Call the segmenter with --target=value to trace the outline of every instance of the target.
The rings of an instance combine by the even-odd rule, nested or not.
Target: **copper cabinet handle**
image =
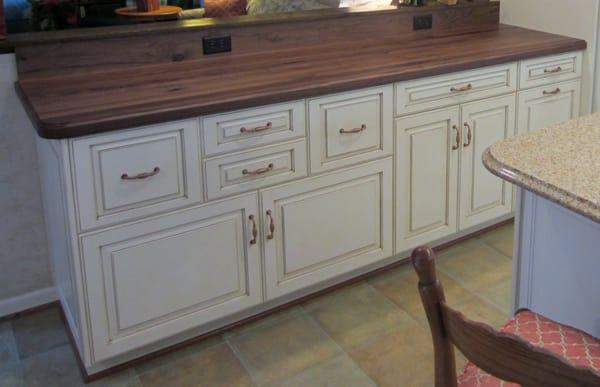
[[[461,133],[457,125],[453,125],[452,127],[456,132],[456,142],[454,146],[453,144],[452,150],[456,150],[459,149],[461,141]]]
[[[367,129],[366,124],[362,124],[360,128],[355,128],[348,130],[342,128],[339,131],[340,134],[354,134],[359,133]]]
[[[247,169],[242,170],[242,174],[245,175],[258,175],[266,173],[273,170],[275,164],[271,163],[266,167],[257,169],[258,170],[250,171]]]
[[[121,174],[121,179],[124,180],[139,180],[148,178],[156,175],[160,172],[160,168],[159,167],[155,167],[152,172],[146,172],[140,173],[134,176],[130,176],[126,173]]]
[[[556,89],[552,91],[548,91],[544,90],[543,93],[543,95],[556,95],[560,93],[561,91],[561,89],[560,88],[556,88]]]
[[[257,239],[258,233],[256,221],[254,215],[249,215],[249,219],[252,223],[252,238],[249,243],[252,245],[256,244],[257,243]]]
[[[269,234],[265,237],[269,240],[272,240],[274,237],[275,227],[274,218],[271,210],[267,210],[266,213],[266,215],[269,219]]]
[[[461,87],[451,87],[450,91],[453,92],[463,92],[471,90],[473,87],[471,83],[470,83],[466,85]]]
[[[267,122],[267,124],[263,126],[259,126],[252,128],[248,128],[244,127],[240,128],[240,132],[243,133],[254,133],[263,131],[268,130],[272,128],[272,122]]]
[[[467,142],[463,144],[463,147],[467,147],[471,144],[472,136],[472,130],[470,125],[468,124],[470,123],[465,122],[464,125],[468,130],[467,135]]]
[[[556,68],[550,69],[544,69],[544,73],[548,74],[551,73],[557,73],[562,71],[563,70],[561,66],[557,66]]]

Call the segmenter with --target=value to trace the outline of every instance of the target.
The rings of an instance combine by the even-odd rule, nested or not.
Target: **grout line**
[[[230,337],[223,337],[225,345],[229,348],[240,363],[248,375],[253,385],[257,387],[261,384],[257,381],[253,371],[251,371],[251,367],[247,363],[238,348],[229,341]]]

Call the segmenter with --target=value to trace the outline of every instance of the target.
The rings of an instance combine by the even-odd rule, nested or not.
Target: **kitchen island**
[[[514,309],[527,308],[559,322],[576,327],[596,337],[600,337],[600,206],[600,114],[594,114],[514,138],[504,140],[490,147],[483,155],[484,164],[492,173],[519,186],[516,210],[517,227],[515,232],[514,281]]]

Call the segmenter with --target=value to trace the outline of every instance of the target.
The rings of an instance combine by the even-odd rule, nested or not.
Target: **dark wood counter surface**
[[[41,137],[64,138],[186,118],[372,86],[452,72],[586,48],[586,43],[581,40],[508,26],[501,26],[495,30],[461,35],[441,36],[403,42],[392,37],[368,38],[340,43],[329,43],[318,46],[275,50],[268,53],[250,53],[236,56],[226,55],[194,61],[146,65],[112,71],[22,79],[16,86]]]

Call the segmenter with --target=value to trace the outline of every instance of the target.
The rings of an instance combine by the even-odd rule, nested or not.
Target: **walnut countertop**
[[[325,44],[311,47],[280,49],[269,54],[253,53],[205,58],[201,64],[190,61],[134,66],[130,68],[90,73],[24,79],[17,83],[18,91],[40,135],[47,138],[64,138],[180,119],[279,102],[380,85],[392,82],[419,78],[570,51],[585,49],[586,41],[509,26],[501,26],[497,29],[475,33],[432,37],[402,42],[395,37],[366,37],[361,40]]]
[[[576,119],[553,127],[531,132],[525,135],[504,140],[492,146],[484,153],[483,160],[485,165],[491,172],[504,179],[553,201],[571,210],[600,223],[600,113]]]

